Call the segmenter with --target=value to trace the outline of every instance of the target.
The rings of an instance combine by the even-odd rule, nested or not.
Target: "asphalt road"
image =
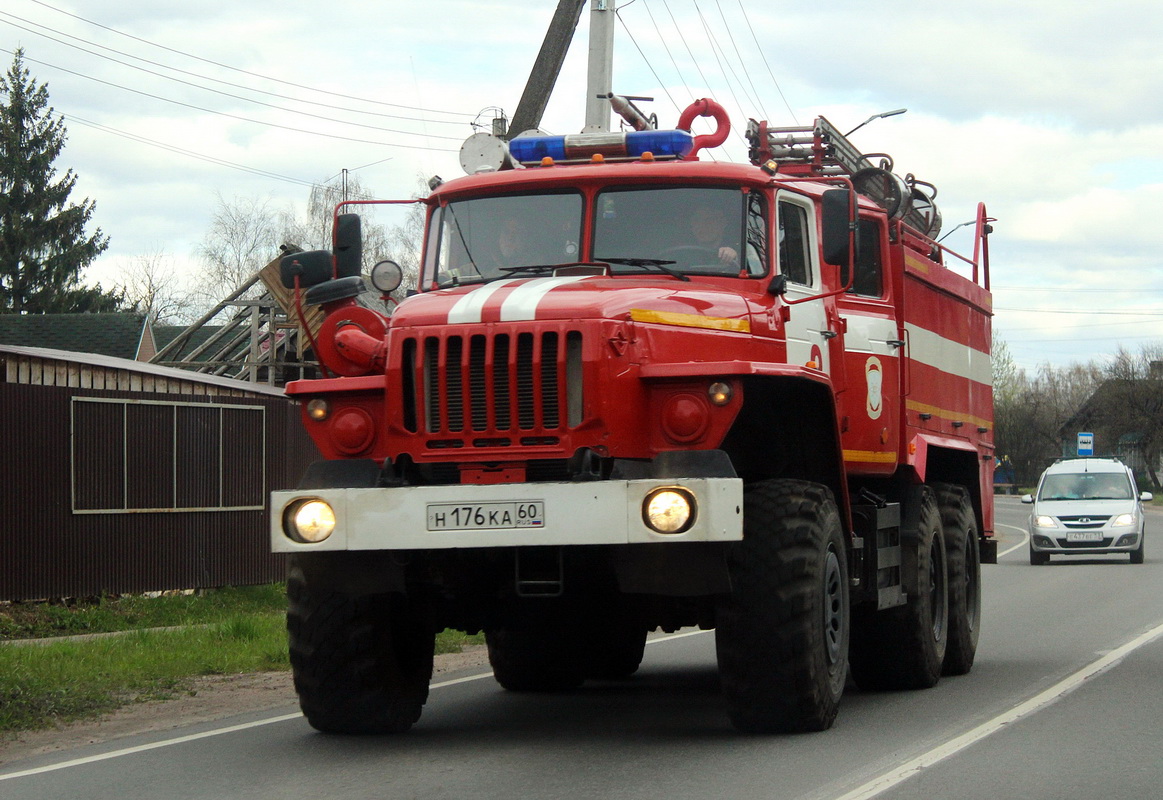
[[[1163,798],[1163,691],[1163,536],[1163,516],[1154,512],[1148,522],[1147,562],[1141,566],[1113,557],[1053,561],[1045,567],[1029,566],[1024,537],[1025,508],[1011,497],[999,499],[1000,564],[983,568],[983,630],[976,665],[969,676],[943,679],[932,691],[863,694],[849,686],[837,724],[826,733],[795,736],[741,736],[729,726],[719,701],[712,633],[694,633],[653,640],[638,676],[623,682],[589,684],[576,692],[541,695],[506,694],[489,676],[469,673],[435,684],[424,716],[412,732],[402,737],[348,738],[315,734],[293,708],[24,760],[0,769],[0,796],[8,800],[78,797],[94,800],[214,798],[539,798],[807,798],[818,800],[869,798]]]

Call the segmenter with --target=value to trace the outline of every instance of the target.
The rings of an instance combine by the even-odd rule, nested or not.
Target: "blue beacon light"
[[[623,157],[638,158],[648,151],[658,158],[673,157],[682,158],[692,151],[694,138],[691,133],[681,130],[658,131],[649,130],[624,133],[577,134],[554,136],[529,136],[513,139],[508,144],[509,151],[513,158],[522,163],[540,162],[544,158],[548,157],[556,161],[587,159],[597,154],[609,157]]]

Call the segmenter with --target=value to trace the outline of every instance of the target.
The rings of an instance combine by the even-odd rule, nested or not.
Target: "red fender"
[[[693,120],[698,116],[707,117],[713,117],[716,121],[717,127],[714,133],[696,136],[693,142],[693,148],[685,158],[693,161],[700,149],[719,146],[726,141],[730,131],[730,124],[727,112],[720,104],[713,100],[704,98],[695,101],[682,112],[677,125],[678,129],[690,131]]]

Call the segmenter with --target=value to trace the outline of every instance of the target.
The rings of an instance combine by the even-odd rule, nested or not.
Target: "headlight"
[[[1035,527],[1044,528],[1057,528],[1058,526],[1053,517],[1044,515],[1035,516]]]
[[[312,499],[297,502],[288,507],[284,517],[284,532],[293,540],[304,543],[318,543],[328,538],[336,527],[336,519],[332,507],[322,500]]]
[[[666,534],[681,533],[689,529],[694,521],[697,507],[693,495],[687,490],[680,488],[662,488],[651,492],[645,499],[643,505],[643,520],[648,527],[657,532]]]
[[[1134,525],[1136,521],[1135,514],[1131,513],[1124,513],[1115,517],[1111,524],[1114,527],[1124,527]]]

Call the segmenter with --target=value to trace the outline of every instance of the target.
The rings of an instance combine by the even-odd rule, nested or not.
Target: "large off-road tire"
[[[287,622],[294,683],[303,713],[314,728],[329,733],[356,734],[400,733],[407,730],[418,720],[427,697],[433,666],[434,633],[427,621],[423,604],[399,594],[352,596],[320,586],[310,586],[301,572],[291,567],[287,587],[289,603]]]
[[[980,547],[976,519],[968,492],[964,487],[944,485],[936,487],[948,561],[949,623],[948,639],[943,668],[943,675],[961,675],[969,673],[973,665],[980,632],[981,595]]]
[[[846,680],[850,621],[846,551],[839,514],[830,490],[818,484],[795,480],[767,480],[747,486],[744,497],[744,538],[727,552],[733,592],[717,607],[716,642],[719,671],[729,716],[737,729],[753,733],[815,731],[829,729],[836,716]]]
[[[917,582],[920,591],[912,593],[904,605],[884,611],[869,607],[857,608],[853,622],[851,663],[852,675],[859,687],[866,690],[907,689],[928,688],[936,684],[941,676],[947,647],[949,607],[948,598],[948,574],[945,543],[937,501],[932,489],[925,486],[913,501],[919,504],[918,528],[915,542],[918,571]]]
[[[511,691],[557,691],[575,688],[583,682],[585,677],[578,633],[560,622],[547,621],[526,622],[520,627],[486,630],[486,640],[490,664],[497,682],[504,688]]]

